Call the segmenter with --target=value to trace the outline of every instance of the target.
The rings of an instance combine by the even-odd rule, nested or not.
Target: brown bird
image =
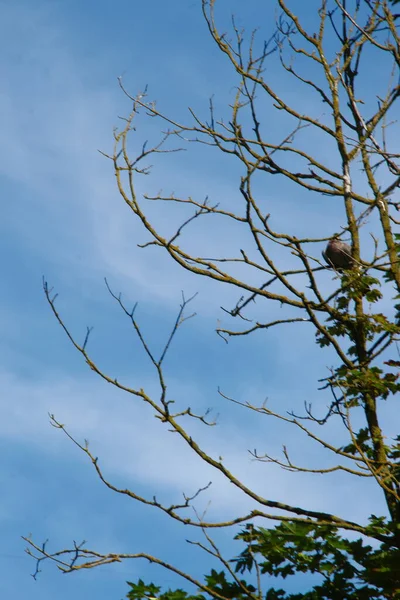
[[[354,267],[354,260],[351,254],[351,247],[346,243],[337,238],[332,238],[328,243],[326,249],[322,253],[323,256],[328,265],[334,268],[339,270],[344,269],[350,269]]]

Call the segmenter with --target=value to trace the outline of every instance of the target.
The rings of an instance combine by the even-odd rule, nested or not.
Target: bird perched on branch
[[[328,265],[338,270],[347,269],[352,269],[355,264],[354,260],[351,254],[351,250],[350,246],[346,243],[337,238],[332,238],[328,243],[326,249],[322,253],[323,256]]]

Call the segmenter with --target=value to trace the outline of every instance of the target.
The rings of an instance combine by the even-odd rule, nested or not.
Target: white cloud
[[[23,243],[29,245],[67,278],[92,284],[107,275],[131,290],[135,298],[175,307],[178,290],[184,289],[190,294],[199,290],[203,313],[216,314],[220,305],[233,306],[241,293],[230,286],[219,286],[217,298],[214,284],[206,278],[196,278],[176,265],[158,249],[139,251],[135,245],[149,239],[117,193],[111,163],[97,153],[97,149],[108,151],[112,148],[112,126],[118,122],[117,114],[126,114],[130,107],[112,80],[106,84],[94,83],[103,63],[108,69],[112,60],[105,51],[84,60],[74,48],[72,40],[56,21],[57,11],[44,3],[39,10],[15,6],[6,11],[3,28],[6,36],[8,23],[18,23],[17,35],[7,37],[13,60],[6,68],[10,76],[0,101],[5,126],[0,147],[0,163],[5,175],[24,189],[21,193],[22,210],[13,223]],[[198,153],[204,150],[191,147],[194,152],[191,161],[180,155],[156,162],[154,178],[139,180],[139,189],[173,189],[184,196],[194,193],[199,200],[209,194],[211,202],[239,205],[240,196],[237,188],[240,172],[231,171],[235,164],[213,154],[199,171]],[[193,226],[187,239],[194,251],[212,255],[238,255],[238,238],[242,247],[247,245],[242,229],[222,227],[220,220],[205,218],[202,227]],[[306,224],[308,217],[316,230],[320,228],[326,216],[314,211],[314,205],[290,200],[290,191],[278,187],[268,191],[265,203],[280,205],[282,192],[290,206],[292,224]],[[163,230],[174,230],[172,223],[181,223],[176,213],[157,204],[149,210],[162,225]],[[139,134],[132,134],[132,147],[139,146],[149,136],[153,138],[162,126],[156,122],[140,120]],[[272,217],[273,225],[279,227],[281,218],[287,219],[288,211],[279,209]],[[250,274],[250,280],[262,284],[262,274]],[[208,174],[207,162],[212,168],[215,160],[222,166],[218,173],[213,168]],[[22,56],[18,49],[23,39],[27,50]],[[275,249],[280,262],[287,260]],[[269,309],[274,313],[279,307]]]
[[[72,443],[63,438],[62,432],[56,430],[49,425],[47,414],[54,413],[56,417],[79,442],[88,439],[91,451],[98,457],[106,477],[122,488],[126,486],[150,496],[154,494],[166,503],[180,501],[183,493],[192,494],[211,480],[213,484],[210,490],[200,497],[198,504],[204,508],[211,499],[209,514],[211,518],[223,518],[237,516],[254,507],[254,502],[248,499],[196,456],[178,436],[169,432],[153,415],[151,409],[136,399],[114,391],[103,383],[89,379],[66,379],[61,376],[49,378],[45,381],[22,381],[4,372],[0,379],[4,397],[11,399],[3,408],[0,435],[4,439],[19,440],[22,445],[59,456],[63,462],[85,464],[85,459]],[[274,467],[253,462],[247,451],[256,447],[261,451],[268,450],[271,454],[280,455],[282,441],[277,432],[290,437],[289,447],[293,449],[297,462],[315,461],[311,447],[295,431],[285,430],[271,420],[260,418],[251,430],[248,425],[242,429],[222,419],[218,427],[204,429],[187,421],[188,430],[214,458],[223,457],[226,466],[255,491],[270,498],[311,508],[337,512],[353,519],[365,517],[378,500],[373,492],[363,498],[362,505],[358,496],[352,502],[350,477],[326,477],[322,486],[320,477],[291,474]],[[175,382],[176,396],[196,405],[202,390]],[[155,388],[151,380],[145,391]],[[316,462],[325,462],[322,454]],[[88,461],[86,469],[93,468]]]
[[[9,181],[10,204],[17,188],[22,207],[13,224],[20,244],[42,257],[61,278],[77,286],[78,294],[105,295],[101,276],[108,275],[114,290],[122,287],[133,301],[147,299],[163,309],[176,308],[180,288],[190,294],[200,289],[198,313],[209,316],[220,315],[219,306],[232,307],[238,295],[234,288],[222,287],[217,294],[210,281],[196,279],[172,263],[157,250],[139,251],[136,244],[147,240],[117,193],[111,165],[95,151],[99,148],[107,151],[112,145],[112,128],[119,115],[127,112],[116,87],[94,84],[91,72],[104,56],[84,60],[72,51],[73,44],[50,14],[35,9],[22,12],[10,8],[10,19],[19,23],[17,36],[7,36],[14,58],[0,103],[4,126],[0,151],[0,167]],[[4,440],[18,441],[28,454],[32,446],[40,452],[56,454],[62,464],[84,464],[84,456],[48,423],[47,412],[54,413],[78,439],[88,438],[94,453],[99,456],[106,475],[120,485],[140,489],[170,501],[180,501],[182,492],[190,494],[213,479],[213,487],[198,500],[203,508],[211,497],[210,516],[238,515],[254,505],[190,452],[176,435],[168,432],[139,401],[123,397],[105,385],[79,375],[67,377],[63,371],[56,374],[44,363],[36,380],[3,372],[0,378],[3,400],[0,434]],[[315,460],[315,453],[301,437],[281,429],[268,419],[258,419],[253,426],[239,420],[237,426],[223,421],[218,428],[202,430],[191,425],[213,457],[223,456],[227,463],[251,487],[270,498],[334,512],[361,521],[380,504],[377,494],[359,482],[361,492],[355,497],[350,477],[316,477],[295,475],[251,461],[247,449],[267,450],[276,456],[287,439],[300,458]],[[227,169],[210,179],[186,161],[184,170],[178,160],[170,166],[157,165],[153,188],[176,189],[177,181],[183,194],[195,190],[201,198],[212,190],[212,201],[230,202],[237,190],[223,181]],[[315,212],[315,204],[306,204],[297,198],[290,201],[290,211],[278,208],[273,227],[286,224],[288,215],[299,228],[338,229],[338,213],[327,203],[321,212]],[[304,334],[275,336],[272,352],[281,353],[284,370],[281,395],[286,391],[286,376],[292,363],[304,361]],[[194,229],[191,240],[192,248],[200,248],[206,235],[210,240],[210,252],[236,248],[239,235],[206,223],[204,230]],[[192,406],[205,404],[200,375],[190,386],[179,381],[179,363],[175,364],[173,385],[178,397],[187,398]],[[50,524],[74,519],[74,512],[60,505]],[[166,229],[173,226],[162,208],[151,209]],[[243,399],[262,398],[264,391],[254,386]],[[281,199],[279,193],[268,190],[267,205]],[[281,310],[277,305],[266,310],[268,320]],[[30,54],[16,55],[23,42]],[[265,382],[271,371],[266,351]],[[274,401],[279,402],[278,390],[270,391]],[[149,135],[153,135],[157,125],[149,125]],[[234,172],[232,186],[236,185],[239,174]],[[14,336],[23,339],[23,327]],[[18,314],[10,310],[14,318],[18,325]]]
[[[54,16],[46,4],[33,14],[29,8],[11,7],[6,12],[3,26],[6,33],[7,22],[18,22],[17,35],[9,40],[14,61],[4,67],[10,75],[0,99],[4,127],[0,144],[0,168],[9,181],[10,195],[18,185],[20,210],[16,212],[12,224],[23,244],[41,256],[66,278],[89,281],[94,286],[105,274],[133,289],[135,298],[175,305],[179,289],[206,290],[202,297],[204,308],[210,295],[208,281],[194,282],[192,277],[174,265],[160,252],[141,252],[136,244],[147,240],[134,217],[118,195],[111,163],[97,153],[97,148],[109,152],[113,146],[112,129],[120,114],[129,111],[129,106],[114,82],[110,81],[107,87],[93,83],[93,71],[98,71],[99,58],[83,60],[71,47],[71,41],[53,20]],[[179,161],[170,173],[164,169],[158,175],[166,187],[181,178]],[[20,56],[17,50],[23,37],[27,52]]]

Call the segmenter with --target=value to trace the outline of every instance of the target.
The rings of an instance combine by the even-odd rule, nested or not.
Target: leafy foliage
[[[182,589],[170,590],[160,593],[161,588],[153,584],[145,584],[140,578],[137,583],[127,582],[131,589],[126,596],[130,600],[150,600],[155,597],[159,600],[204,600],[204,595],[190,595]]]
[[[274,578],[286,579],[299,573],[315,575],[318,582],[313,584],[308,592],[291,594],[280,588],[270,587],[265,594],[265,600],[359,600],[379,600],[383,598],[400,598],[400,550],[384,543],[377,548],[365,543],[363,539],[349,540],[342,537],[331,527],[316,526],[312,524],[285,522],[272,529],[258,528],[249,525],[237,535],[235,539],[245,543],[245,548],[238,557],[232,560],[235,574],[252,576],[257,571],[260,577],[266,576],[269,582]],[[255,585],[242,579],[229,582],[225,573],[212,570],[211,574],[205,577],[206,596],[212,598],[240,599],[260,597]],[[204,594],[188,595],[180,589],[160,593],[160,589],[152,584],[145,585],[141,579],[137,584],[129,582],[131,589],[127,596],[131,600],[144,600],[154,597],[160,600],[204,600]],[[387,523],[384,517],[373,517],[370,523],[371,531],[387,531]]]

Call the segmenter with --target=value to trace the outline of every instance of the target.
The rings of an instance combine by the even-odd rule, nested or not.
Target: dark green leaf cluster
[[[367,427],[365,427],[354,433],[354,441],[340,448],[340,450],[346,453],[354,456],[359,454],[360,451],[370,459],[374,458],[373,457],[373,450],[370,442],[371,438],[370,434]]]
[[[382,296],[382,292],[377,288],[372,286],[380,286],[380,282],[378,278],[373,277],[366,273],[361,273],[356,270],[351,271],[345,271],[341,279],[341,286],[343,291],[348,299],[354,300],[360,297],[364,297],[368,302],[372,303],[377,302]]]
[[[127,582],[131,589],[126,596],[130,600],[148,600],[154,598],[158,600],[205,600],[204,595],[190,595],[185,591],[181,589],[171,590],[170,589],[165,592],[160,593],[161,587],[155,585],[151,583],[146,585],[140,578],[137,583]]]
[[[350,400],[356,400],[361,396],[369,395],[375,398],[379,397],[386,399],[390,393],[394,394],[400,390],[400,385],[398,381],[399,374],[390,372],[383,373],[382,369],[376,366],[367,368],[362,367],[350,369],[344,366],[336,369],[337,378],[336,383],[346,394],[347,401],[349,406],[356,404]]]
[[[137,584],[129,583],[131,589],[127,597],[131,600],[143,600],[155,597],[160,600],[203,600],[207,597],[214,598],[261,600],[365,600],[380,600],[384,598],[396,599],[400,598],[400,550],[388,544],[381,544],[379,548],[375,548],[365,543],[363,539],[349,540],[341,537],[336,529],[331,527],[304,523],[290,523],[286,522],[271,529],[259,528],[249,525],[237,535],[235,539],[245,543],[245,548],[238,557],[232,560],[236,574],[253,576],[257,568],[263,583],[270,583],[271,577],[286,579],[299,573],[313,574],[316,578],[309,591],[301,593],[289,593],[279,588],[272,587],[261,593],[254,587],[254,583],[249,583],[237,576],[237,580],[228,581],[224,572],[211,571],[210,575],[205,577],[205,585],[208,590],[206,595],[189,595],[181,589],[161,593],[159,588],[150,583],[147,587],[140,579]],[[372,534],[388,534],[390,526],[385,518],[372,516],[368,528]]]

